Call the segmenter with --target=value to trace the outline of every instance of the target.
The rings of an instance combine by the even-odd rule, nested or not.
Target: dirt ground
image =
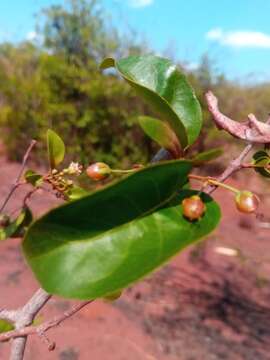
[[[232,197],[217,189],[214,195],[221,205],[223,212],[223,217],[219,228],[205,241],[181,253],[169,264],[144,281],[125,291],[121,298],[112,304],[98,301],[90,305],[58,327],[48,332],[49,338],[57,344],[55,351],[48,352],[45,344],[36,336],[32,336],[28,343],[25,360],[47,359],[72,360],[217,360],[221,359],[236,360],[270,360],[270,285],[269,281],[270,269],[270,228],[260,226],[260,222],[267,223],[267,211],[270,207],[270,197],[264,195],[260,212],[266,213],[266,219],[258,221],[254,216],[240,215],[234,208]],[[0,307],[17,307],[25,302],[39,286],[23,260],[20,250],[20,239],[1,242],[0,261]],[[0,159],[0,199],[5,195],[19,168],[18,164],[8,163],[2,155]],[[70,307],[72,302],[57,298],[53,298],[42,311],[38,321],[48,319]],[[243,176],[230,180],[231,184],[258,192],[267,185],[250,172]],[[38,193],[32,201],[33,208],[40,214],[57,202],[48,194]],[[231,257],[218,253],[218,247],[232,247],[238,250],[239,256]],[[23,191],[18,191],[10,204],[10,209],[18,208],[23,197]],[[9,343],[1,343],[0,348],[0,360],[8,359]]]

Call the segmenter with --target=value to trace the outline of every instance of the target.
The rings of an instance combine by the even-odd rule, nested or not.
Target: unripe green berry
[[[245,190],[238,192],[235,197],[236,206],[239,211],[245,213],[252,213],[256,211],[259,205],[260,201],[260,200],[257,195],[256,195],[249,191]]]
[[[98,162],[89,166],[86,170],[87,175],[93,180],[97,181],[102,180],[109,176],[111,173],[111,168],[106,164],[102,162]]]
[[[204,203],[198,195],[194,195],[188,198],[187,198],[182,201],[183,213],[184,216],[191,221],[200,219],[204,214],[206,210],[206,207]]]

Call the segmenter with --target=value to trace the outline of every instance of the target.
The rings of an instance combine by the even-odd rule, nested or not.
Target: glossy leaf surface
[[[102,68],[108,68],[114,66],[123,77],[137,92],[160,116],[162,120],[168,122],[176,134],[183,148],[185,148],[193,143],[198,138],[202,123],[202,117],[200,105],[196,97],[192,88],[187,81],[184,75],[170,60],[152,55],[144,56],[131,56],[117,61],[110,58],[105,59],[100,66]]]
[[[180,196],[176,192],[187,180],[187,175],[190,169],[190,163],[180,160],[150,166],[131,175],[118,182],[81,199],[53,210],[32,225],[27,234],[23,244],[24,253],[28,262],[44,289],[51,293],[56,294],[69,298],[92,299],[109,295],[122,289],[141,278],[162,264],[184,247],[205,235],[215,228],[219,219],[219,208],[210,198],[203,195],[207,208],[206,214],[199,221],[191,223],[183,217],[181,207],[181,199],[190,195],[190,191],[184,189]]]
[[[47,132],[47,145],[49,162],[51,169],[53,169],[57,167],[63,160],[65,155],[65,147],[64,143],[58,134],[53,131],[49,129]]]

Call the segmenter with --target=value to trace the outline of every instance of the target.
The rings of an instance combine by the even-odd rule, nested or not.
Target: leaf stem
[[[270,165],[262,166],[264,165],[258,165],[250,163],[245,163],[247,164],[242,164],[241,167],[245,169],[245,168],[249,169],[247,168],[260,168],[268,170],[270,169]]]
[[[132,173],[136,172],[138,169],[130,169],[126,170],[116,169],[111,169],[111,173],[119,174]]]
[[[32,150],[36,143],[36,140],[31,140],[31,142],[23,158],[22,164],[19,172],[16,179],[9,192],[4,200],[2,205],[0,209],[0,213],[2,212],[10,199],[14,192],[22,183],[20,183],[20,179],[22,175],[26,165],[26,163]]]
[[[206,184],[222,187],[234,193],[238,193],[239,191],[239,190],[229,185],[223,183],[213,178],[190,174],[189,177],[190,178],[192,179],[201,181],[205,183]]]

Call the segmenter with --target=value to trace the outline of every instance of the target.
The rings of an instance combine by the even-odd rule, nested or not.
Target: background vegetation
[[[45,153],[44,140],[47,127],[51,127],[62,136],[73,159],[86,164],[94,160],[107,162],[112,165],[121,161],[121,166],[127,166],[131,163],[147,161],[154,150],[154,145],[143,133],[135,121],[138,115],[151,114],[150,110],[123,81],[112,72],[102,74],[98,69],[99,62],[106,56],[122,57],[126,55],[150,52],[146,44],[136,41],[134,36],[123,37],[110,23],[98,0],[70,0],[66,6],[52,6],[42,11],[39,18],[39,25],[36,41],[17,44],[4,43],[0,44],[0,127],[2,140],[6,147],[9,158],[13,160],[20,160],[31,137],[41,141],[36,149],[38,159],[43,160]],[[205,126],[201,136],[196,145],[201,150],[220,139],[217,130],[213,128],[204,101],[204,94],[210,87],[222,101],[222,110],[231,117],[243,120],[248,112],[253,112],[262,120],[266,118],[270,108],[270,85],[266,84],[244,86],[227,80],[224,76],[215,72],[211,62],[207,56],[203,56],[199,68],[192,72],[186,70],[203,107]]]

